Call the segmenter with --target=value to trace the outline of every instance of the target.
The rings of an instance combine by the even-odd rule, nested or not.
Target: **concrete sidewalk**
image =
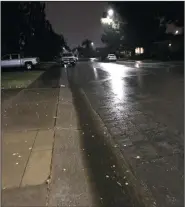
[[[47,190],[47,184],[50,177],[51,167],[52,152],[54,140],[54,135],[57,105],[59,89],[35,89],[25,89],[5,108],[7,109],[2,108],[2,186],[2,206],[46,206]]]
[[[22,187],[29,185],[38,185],[42,184],[47,180],[50,173],[51,153],[52,155],[53,138],[54,130],[34,130],[32,131],[7,133],[3,134],[2,147],[2,153],[3,157],[2,162],[2,188],[5,189],[11,188]]]
[[[59,98],[55,131],[55,138],[53,151],[51,179],[50,190],[49,195],[48,206],[86,206],[92,206],[92,198],[89,187],[87,181],[87,173],[84,166],[82,153],[83,151],[80,145],[80,139],[82,132],[78,123],[76,114],[75,109],[72,102],[72,95],[68,88],[61,88]]]
[[[60,88],[51,88],[48,83],[46,88],[41,87],[33,88],[29,87],[21,91],[3,104],[2,109],[2,190],[2,206],[45,206],[46,204],[48,182],[49,182],[51,170],[52,151],[53,147],[57,107],[59,92]],[[51,77],[50,81],[58,82],[54,76],[53,79]],[[43,86],[46,80],[43,80]],[[55,70],[55,73],[60,70]]]
[[[79,139],[81,131],[79,130],[75,110],[72,101],[72,95],[67,85],[66,75],[64,74],[64,79],[61,79],[61,86],[60,93],[58,89],[30,89],[24,90],[18,98],[4,110],[2,114],[3,126],[2,142],[3,146],[2,157],[2,206],[47,206],[57,206],[59,205],[66,206],[79,204],[81,206],[87,206],[92,203],[92,199],[90,195],[83,164],[82,159],[82,153],[80,147]]]

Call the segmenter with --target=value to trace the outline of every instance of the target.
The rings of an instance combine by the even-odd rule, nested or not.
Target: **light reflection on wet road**
[[[168,126],[183,133],[183,83],[184,85],[183,75],[179,71],[179,67],[183,67],[183,65],[176,67],[172,64],[148,63],[144,63],[139,61],[123,65],[114,63],[103,63],[99,62],[87,63],[79,63],[77,67],[78,77],[78,81],[85,91],[89,92],[102,100],[106,97],[111,101],[106,103],[104,107],[110,105],[113,107],[130,104],[136,104],[147,111],[156,115],[156,121],[161,121]]]
[[[184,119],[183,115],[184,109],[184,83],[183,64],[171,63],[145,63],[137,61],[123,64],[94,62],[79,63],[75,69],[75,82],[83,88],[92,106],[102,119],[124,156],[130,165],[133,171],[139,178],[145,182],[147,186],[152,192],[159,206],[183,206],[183,192],[184,140]],[[136,157],[140,158],[136,162]]]

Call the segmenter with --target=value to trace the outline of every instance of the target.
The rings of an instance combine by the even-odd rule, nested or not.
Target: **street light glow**
[[[177,30],[176,29],[175,34],[178,34],[180,32]]]
[[[108,12],[108,16],[111,17],[113,16],[114,12],[112,9],[109,9]]]
[[[106,24],[110,25],[113,21],[111,18],[107,17],[108,18],[101,18],[101,22],[102,24]]]
[[[92,47],[94,44],[92,41],[91,43]]]

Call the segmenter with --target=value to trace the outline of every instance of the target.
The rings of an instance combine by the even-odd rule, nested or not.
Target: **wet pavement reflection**
[[[137,61],[132,63],[123,65],[114,63],[103,63],[99,62],[87,63],[79,63],[77,66],[77,81],[88,94],[94,94],[94,98],[103,101],[104,99],[109,97],[110,101],[105,103],[104,107],[114,107],[111,110],[117,106],[134,104],[138,106],[140,110],[151,111],[157,114],[156,121],[162,121],[166,125],[173,128],[173,130],[177,130],[183,133],[183,86],[184,82],[183,75],[183,65],[178,64],[156,63],[145,63],[141,61]],[[163,121],[160,117],[163,116]],[[169,121],[169,115],[171,118]],[[97,106],[95,108],[99,107],[101,106]],[[162,110],[163,115],[161,113]]]
[[[107,145],[105,141],[106,137],[106,132],[100,131],[95,119],[92,114],[89,110],[87,105],[84,103],[83,99],[79,98],[80,96],[78,88],[73,85],[71,88],[73,93],[74,103],[77,113],[81,130],[81,145],[84,161],[84,165],[88,173],[87,180],[91,187],[91,191],[95,200],[96,206],[102,207],[111,206],[120,206],[129,207],[140,206],[139,204],[135,205],[135,201],[128,193],[130,188],[129,183],[124,175],[120,171],[120,167],[118,164],[114,154],[113,154],[111,149]]]
[[[183,192],[183,184],[182,186],[184,159],[183,161],[184,151],[184,121],[183,117],[184,107],[184,90],[183,63],[169,63],[149,62],[135,61],[137,62],[124,63],[120,64],[114,63],[90,62],[78,63],[74,71],[73,82],[84,90],[92,106],[102,119],[115,141],[117,145],[125,156],[133,171],[147,184],[147,188],[151,190],[159,206],[182,206],[183,196],[181,192]],[[84,140],[84,143],[89,142],[85,148],[95,153],[90,146],[98,146],[97,143],[93,143],[89,140]],[[92,159],[88,158],[89,162],[93,165],[92,170],[97,164],[97,157],[94,155]],[[108,159],[104,158],[105,164],[111,162]],[[84,122],[88,122],[88,118],[81,118]],[[161,188],[162,184],[166,190],[165,193]],[[84,110],[79,113],[79,118],[83,114]],[[165,175],[165,180],[163,170],[169,173]],[[102,163],[98,168],[104,168]],[[172,198],[176,198],[172,205]],[[158,176],[153,175],[155,170]],[[165,166],[160,169],[158,165]],[[111,196],[116,196],[110,191]],[[100,191],[104,189],[98,187]],[[170,182],[173,178],[173,184]],[[148,175],[149,171],[152,176]],[[118,193],[118,197],[122,194]],[[106,198],[108,203],[110,200]]]

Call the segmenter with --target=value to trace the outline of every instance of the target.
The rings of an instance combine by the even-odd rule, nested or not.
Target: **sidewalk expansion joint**
[[[55,117],[56,117],[54,121],[54,129],[53,127],[54,132],[53,137],[53,142],[51,155],[50,170],[50,174],[46,182],[47,186],[47,190],[46,201],[46,205],[47,207],[49,203],[50,191],[51,193],[50,185],[52,178],[52,168],[53,160],[54,148],[56,133],[56,125],[58,114],[58,110],[60,99],[60,89],[58,92],[58,96],[56,106],[56,110]]]
[[[27,160],[23,174],[22,179],[21,177],[21,181],[19,187],[23,186],[22,185],[23,180],[26,170],[27,167],[32,153],[33,151],[33,150],[37,136],[39,132],[40,131],[37,131],[36,136],[35,136],[33,144],[29,154],[28,160]]]

